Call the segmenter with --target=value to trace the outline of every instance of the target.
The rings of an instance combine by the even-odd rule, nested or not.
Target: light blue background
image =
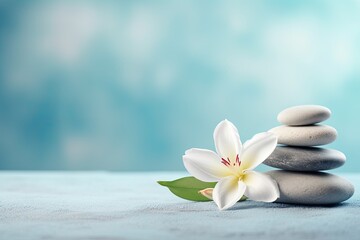
[[[212,134],[217,123],[226,117],[237,126],[243,140],[277,125],[276,116],[285,107],[300,104],[321,104],[330,108],[334,114],[326,123],[338,129],[339,137],[330,147],[343,151],[347,156],[347,164],[336,171],[360,171],[359,125],[360,115],[360,26],[360,1],[287,1],[0,1],[0,169],[35,169],[88,170],[92,169],[140,171],[149,170],[184,170],[180,156],[190,147],[214,148]]]

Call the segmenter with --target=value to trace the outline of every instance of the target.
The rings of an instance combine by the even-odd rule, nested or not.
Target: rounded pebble
[[[327,173],[319,172],[307,173],[286,171],[284,170],[276,170],[265,173],[274,179],[278,184],[280,192],[280,197],[275,201],[277,202],[294,204],[317,205],[326,205],[337,204],[350,198],[354,193],[354,187],[350,182],[345,179],[335,175]]]
[[[331,112],[328,108],[318,105],[299,105],[301,106],[296,106],[285,109],[278,114],[277,119],[280,123],[287,125],[295,126],[310,125],[324,121],[330,117],[331,113]]]
[[[286,126],[279,126],[274,128],[268,131],[275,133],[278,137],[278,143],[293,146],[316,146],[328,144],[334,141],[337,136],[337,132],[335,128],[325,125],[312,125],[308,126],[302,126],[298,127]]]
[[[334,169],[339,167],[343,165],[346,160],[346,156],[342,152],[332,149],[328,149],[313,147],[298,147],[282,146],[278,146],[274,151],[263,163],[269,166],[285,170],[298,171],[317,171]]]

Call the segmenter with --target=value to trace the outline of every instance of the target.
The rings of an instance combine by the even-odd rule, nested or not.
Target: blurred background
[[[284,0],[262,1],[100,1],[28,1],[1,0],[0,5],[0,170],[102,170],[125,171],[184,170],[181,158],[186,148],[197,147],[214,149],[212,135],[217,122],[227,118],[237,126],[243,141],[255,134],[278,125],[275,117],[283,108],[300,104],[320,104],[330,108],[334,114],[326,123],[335,127],[339,133],[337,141],[328,146],[343,151],[347,156],[347,163],[338,172],[360,172],[360,105],[360,1],[288,1]]]

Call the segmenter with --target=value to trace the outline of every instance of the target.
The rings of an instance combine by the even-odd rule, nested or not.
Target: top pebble
[[[278,114],[277,119],[280,123],[291,126],[299,126],[310,125],[322,122],[329,118],[331,114],[331,112],[328,108],[318,105],[302,105],[300,106],[296,106],[285,109]]]

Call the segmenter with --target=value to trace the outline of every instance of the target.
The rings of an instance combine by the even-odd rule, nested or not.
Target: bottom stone
[[[265,173],[269,175],[278,183],[280,192],[280,198],[276,200],[276,202],[283,203],[312,205],[327,205],[340,203],[350,198],[354,193],[354,187],[350,182],[343,178],[332,174],[320,172],[297,172],[281,170],[276,170]]]

